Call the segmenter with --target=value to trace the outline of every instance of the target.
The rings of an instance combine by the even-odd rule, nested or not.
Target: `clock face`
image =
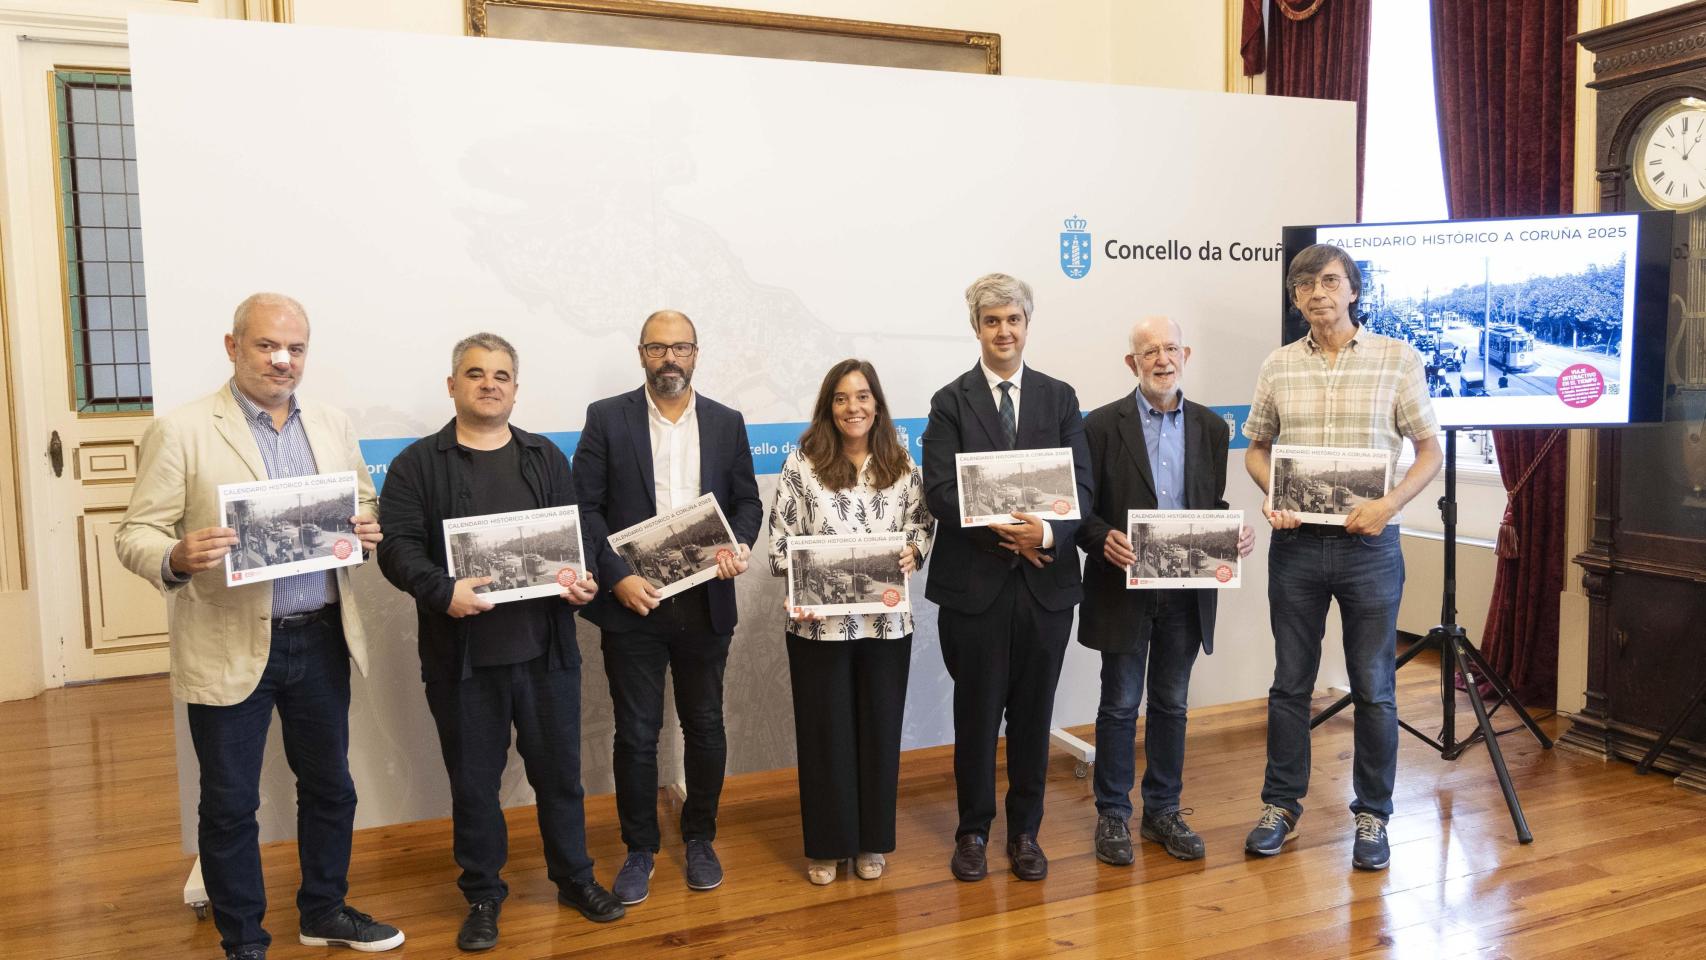
[[[1706,101],[1687,98],[1659,108],[1643,125],[1635,140],[1632,162],[1634,180],[1642,195],[1657,208],[1684,211],[1695,209],[1706,202]]]

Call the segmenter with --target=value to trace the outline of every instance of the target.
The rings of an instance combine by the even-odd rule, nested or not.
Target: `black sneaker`
[[[1390,852],[1385,821],[1372,813],[1356,813],[1355,818],[1355,841],[1353,847],[1353,867],[1363,870],[1381,870],[1387,868],[1390,858]]]
[[[562,904],[576,908],[586,919],[596,922],[608,922],[624,917],[626,909],[620,900],[593,880],[572,881],[560,888],[558,899]]]
[[[1245,847],[1247,852],[1270,857],[1281,852],[1284,844],[1295,837],[1297,818],[1287,810],[1274,804],[1266,804],[1257,824],[1247,836]]]
[[[395,948],[404,942],[404,934],[395,927],[375,921],[373,917],[356,910],[346,904],[312,924],[303,924],[299,929],[299,943],[308,946],[344,946],[362,952],[381,952]]]
[[[1101,815],[1098,819],[1094,835],[1094,849],[1097,859],[1110,865],[1125,866],[1133,863],[1134,857],[1129,828],[1125,818],[1109,815]]]
[[[226,960],[266,960],[267,947],[259,945],[248,945],[225,951]]]
[[[1168,853],[1178,859],[1188,861],[1202,859],[1205,853],[1205,847],[1202,838],[1189,827],[1183,816],[1189,810],[1177,810],[1151,817],[1146,811],[1141,820],[1140,834],[1143,839],[1161,844]]]
[[[501,910],[501,901],[495,897],[474,902],[470,906],[468,914],[461,927],[457,937],[457,946],[464,951],[488,950],[498,944],[499,936],[497,920]]]

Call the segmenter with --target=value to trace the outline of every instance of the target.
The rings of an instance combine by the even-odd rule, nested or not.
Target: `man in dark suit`
[[[1196,860],[1204,855],[1203,842],[1179,813],[1189,680],[1198,649],[1212,654],[1217,595],[1213,589],[1127,590],[1127,571],[1140,560],[1126,534],[1127,510],[1223,510],[1230,428],[1216,413],[1183,397],[1180,384],[1190,353],[1178,324],[1165,317],[1148,317],[1134,325],[1125,361],[1139,382],[1135,391],[1090,413],[1084,424],[1094,472],[1095,498],[1077,533],[1087,557],[1079,641],[1102,654],[1101,693],[1096,722],[1097,755],[1093,783],[1099,817],[1094,836],[1095,855],[1106,864],[1129,865],[1134,859],[1128,825],[1135,768],[1135,724],[1147,677],[1148,701],[1141,837],[1158,843],[1179,860]],[[1254,543],[1250,526],[1240,527],[1238,555],[1247,557]]]
[[[1091,503],[1089,457],[1074,389],[1021,363],[1033,304],[1029,286],[1005,274],[989,274],[965,291],[971,324],[982,349],[979,364],[934,394],[923,442],[926,502],[940,524],[925,595],[940,606],[939,631],[945,665],[954,681],[955,771],[960,816],[950,869],[959,880],[974,881],[985,877],[987,836],[995,814],[995,751],[1005,714],[1009,789],[1006,798],[1008,850],[1013,873],[1025,881],[1046,877],[1047,860],[1036,840],[1042,817],[1054,693],[1082,586],[1073,546],[1078,520],[1048,520],[1013,512],[1014,523],[962,529],[955,454],[1018,449],[1071,448],[1080,505]]]
[[[615,715],[613,764],[621,833],[629,852],[612,890],[627,905],[646,899],[660,841],[657,813],[657,745],[662,719],[665,672],[673,672],[675,703],[684,734],[686,799],[680,817],[688,887],[702,891],[720,885],[723,874],[712,845],[727,753],[722,709],[724,668],[737,616],[733,577],[744,571],[763,516],[743,415],[690,389],[698,350],[695,326],[683,313],[665,310],[652,314],[643,325],[637,352],[647,380],[642,388],[592,403],[575,453],[573,474],[587,543],[592,544],[600,593],[582,613],[602,630],[602,647]],[[736,538],[738,553],[718,557],[718,579],[666,598],[606,542],[608,535],[680,507],[707,493],[714,495]]]

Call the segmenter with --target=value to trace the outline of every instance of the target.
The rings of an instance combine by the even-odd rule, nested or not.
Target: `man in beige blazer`
[[[280,717],[286,757],[297,778],[300,942],[313,946],[348,946],[367,953],[401,945],[404,934],[346,905],[345,898],[356,795],[347,764],[350,659],[366,674],[366,647],[348,567],[226,587],[223,558],[239,543],[236,531],[220,525],[218,485],[349,471],[358,475],[358,514],[349,520],[366,553],[381,540],[376,497],[348,417],[327,405],[299,404],[295,395],[308,358],[309,322],[300,304],[288,297],[260,292],[242,301],[224,343],[234,376],[213,393],[156,419],[143,438],[136,490],[115,539],[125,567],[160,587],[168,603],[172,694],[184,700],[201,776],[198,835],[204,880],[227,958],[264,959],[271,938],[261,924],[267,903],[258,845],[259,781],[268,728],[275,707]]]

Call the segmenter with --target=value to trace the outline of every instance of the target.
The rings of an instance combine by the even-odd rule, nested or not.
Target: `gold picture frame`
[[[1000,34],[645,0],[464,0],[468,35],[800,60],[995,74],[1000,72]]]

